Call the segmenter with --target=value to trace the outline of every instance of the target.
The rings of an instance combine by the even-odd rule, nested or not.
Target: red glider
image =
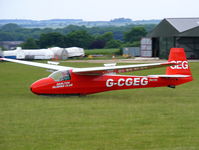
[[[41,79],[33,83],[30,88],[33,93],[40,95],[85,95],[90,94],[107,91],[115,90],[140,88],[159,87],[168,87],[175,88],[176,85],[179,85],[193,80],[192,76],[185,53],[183,48],[171,48],[170,54],[168,62],[162,63],[145,64],[131,65],[125,65],[119,66],[111,65],[102,67],[80,68],[76,68],[54,65],[18,60],[3,58],[0,59],[2,60],[40,67],[50,69],[55,71],[46,78]],[[167,65],[166,74],[162,75],[135,76],[125,75],[116,75],[116,73],[132,72],[135,71],[149,69],[154,68],[163,67]]]

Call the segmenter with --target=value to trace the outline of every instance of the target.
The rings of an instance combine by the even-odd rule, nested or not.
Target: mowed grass
[[[141,89],[114,91],[90,95],[83,97],[47,97],[34,95],[30,92],[29,87],[35,80],[50,75],[45,69],[6,62],[7,63],[0,63],[0,150],[198,150],[199,148],[199,63],[191,63],[194,81],[180,86],[175,89],[166,88],[159,88]],[[136,72],[137,75],[157,74],[159,73],[163,74],[165,69],[156,69]],[[81,67],[92,66],[98,66],[103,64],[73,63],[61,63],[64,65]]]
[[[85,54],[88,55],[111,55],[112,56],[114,54],[120,53],[120,49],[93,49],[91,50],[85,50]]]

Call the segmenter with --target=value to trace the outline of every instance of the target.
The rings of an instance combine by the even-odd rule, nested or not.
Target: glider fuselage
[[[140,76],[118,75],[79,75],[71,72],[70,70],[69,73],[70,78],[60,81],[56,81],[52,78],[50,76],[46,78],[41,79],[37,81],[31,85],[31,91],[36,94],[41,95],[56,95],[60,94],[67,95],[84,95],[101,92],[114,90],[129,89],[139,88],[160,87],[174,87],[177,85],[182,84],[188,82],[192,80],[192,77],[178,78],[179,77],[174,78],[164,77],[164,78],[156,76],[152,77],[148,76]]]

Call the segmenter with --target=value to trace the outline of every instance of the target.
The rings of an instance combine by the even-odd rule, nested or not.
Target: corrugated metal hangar
[[[180,47],[185,49],[188,58],[191,59],[199,59],[199,18],[166,18],[160,22],[152,32],[146,36],[152,39],[152,56],[154,57],[167,58],[169,53],[170,48],[175,47]]]

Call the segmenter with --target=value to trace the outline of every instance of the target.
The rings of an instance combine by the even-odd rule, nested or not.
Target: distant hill
[[[122,26],[134,24],[157,24],[162,20],[138,20],[134,21],[130,19],[126,18],[118,18],[108,21],[85,21],[81,19],[60,19],[42,20],[34,20],[16,19],[0,19],[0,26],[2,26],[6,24],[13,23],[20,25],[21,27],[30,28],[47,28],[45,27],[54,28],[62,28],[71,25],[84,26],[88,27],[109,26]]]

